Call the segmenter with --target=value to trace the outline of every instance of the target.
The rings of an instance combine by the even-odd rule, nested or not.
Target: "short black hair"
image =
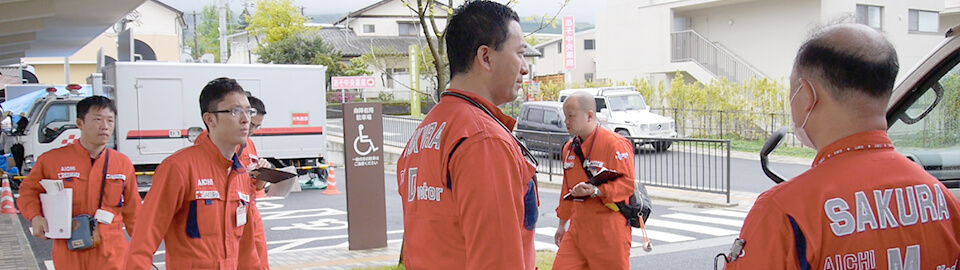
[[[445,39],[447,48],[451,79],[458,74],[468,72],[478,49],[481,45],[488,45],[498,52],[509,37],[509,25],[510,20],[520,22],[517,13],[507,6],[496,2],[481,0],[469,0],[456,9],[447,26]]]
[[[246,96],[244,90],[236,81],[236,80],[224,77],[220,77],[209,82],[202,90],[199,98],[199,102],[201,113],[211,112],[216,110],[215,106],[220,102],[230,93],[235,92]]]
[[[248,96],[248,103],[249,101],[251,107],[257,110],[257,115],[266,115],[267,113],[265,109],[265,104],[259,98],[252,96]]]
[[[94,95],[90,97],[85,98],[78,103],[76,107],[77,118],[83,119],[85,116],[91,109],[96,108],[100,109],[107,108],[116,115],[117,111],[116,106],[114,102],[108,98],[103,96]]]
[[[811,38],[801,46],[795,60],[795,66],[802,71],[818,72],[834,89],[833,93],[835,98],[841,98],[849,90],[860,91],[874,98],[888,98],[892,92],[899,68],[898,57],[893,45],[885,39],[874,48],[856,48],[852,50],[844,50],[824,40],[828,37],[821,35]]]

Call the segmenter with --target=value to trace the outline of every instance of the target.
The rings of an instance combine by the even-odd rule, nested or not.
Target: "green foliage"
[[[546,82],[540,82],[540,91],[537,97],[538,100],[549,101],[553,101],[558,100],[559,96],[559,91],[567,88],[563,85],[565,84]]]
[[[268,44],[282,40],[296,35],[302,32],[306,29],[304,23],[306,19],[299,13],[292,0],[256,0],[256,12],[248,19],[249,25],[246,29],[252,37],[263,33],[265,36],[264,42]]]
[[[197,58],[201,55],[207,53],[214,55],[216,62],[220,62],[219,25],[219,12],[215,5],[207,5],[202,9],[195,32],[199,48],[194,48],[195,53],[194,57]],[[226,11],[227,23],[227,27],[226,36],[238,32],[241,28],[238,22],[232,19],[234,15],[233,11],[228,7]],[[191,41],[186,45],[193,45]]]
[[[368,65],[363,58],[354,58],[350,59],[349,64],[343,63],[341,53],[335,50],[333,46],[326,43],[319,37],[315,36],[309,36],[297,35],[264,45],[258,51],[260,58],[257,60],[262,63],[288,64],[321,65],[328,67],[326,73],[327,78],[326,82],[329,87],[331,77],[338,76],[353,76],[368,75],[372,73],[367,71]]]
[[[718,131],[729,130],[738,130],[743,138],[752,139],[764,138],[772,132],[771,127],[781,126],[785,123],[770,123],[769,114],[779,114],[787,112],[787,92],[785,86],[781,83],[767,79],[752,79],[744,84],[733,83],[722,77],[705,85],[698,82],[688,84],[684,82],[682,73],[677,72],[671,82],[671,90],[665,95],[666,105],[683,110],[674,115],[679,126],[687,125],[703,134],[689,134],[693,136],[706,136]]]

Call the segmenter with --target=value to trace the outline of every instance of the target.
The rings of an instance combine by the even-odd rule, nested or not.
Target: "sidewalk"
[[[0,263],[0,270],[40,269],[34,256],[26,234],[22,229],[18,214],[0,214]]]

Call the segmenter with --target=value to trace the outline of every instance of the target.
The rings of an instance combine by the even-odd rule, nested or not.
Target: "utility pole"
[[[193,13],[193,35],[194,47],[192,52],[194,61],[198,60],[200,56],[200,50],[198,41],[197,22],[197,13],[195,10]]]
[[[227,50],[226,33],[227,29],[226,18],[226,0],[220,0],[219,15],[219,31],[220,59],[220,63],[226,63],[227,59]]]

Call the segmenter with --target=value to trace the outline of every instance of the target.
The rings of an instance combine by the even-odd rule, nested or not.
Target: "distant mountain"
[[[348,13],[331,13],[329,14],[323,14],[307,15],[311,23],[333,24]]]
[[[307,15],[311,22],[316,23],[332,24],[347,14],[345,13],[332,13],[330,14],[323,14]],[[532,18],[525,18],[521,15],[521,27],[524,32],[530,32],[535,30],[540,27],[539,20]],[[562,18],[557,18],[556,29],[549,24],[537,33],[554,34],[562,34],[562,29],[560,19]],[[596,28],[593,24],[585,22],[576,22],[576,31],[581,31]]]

